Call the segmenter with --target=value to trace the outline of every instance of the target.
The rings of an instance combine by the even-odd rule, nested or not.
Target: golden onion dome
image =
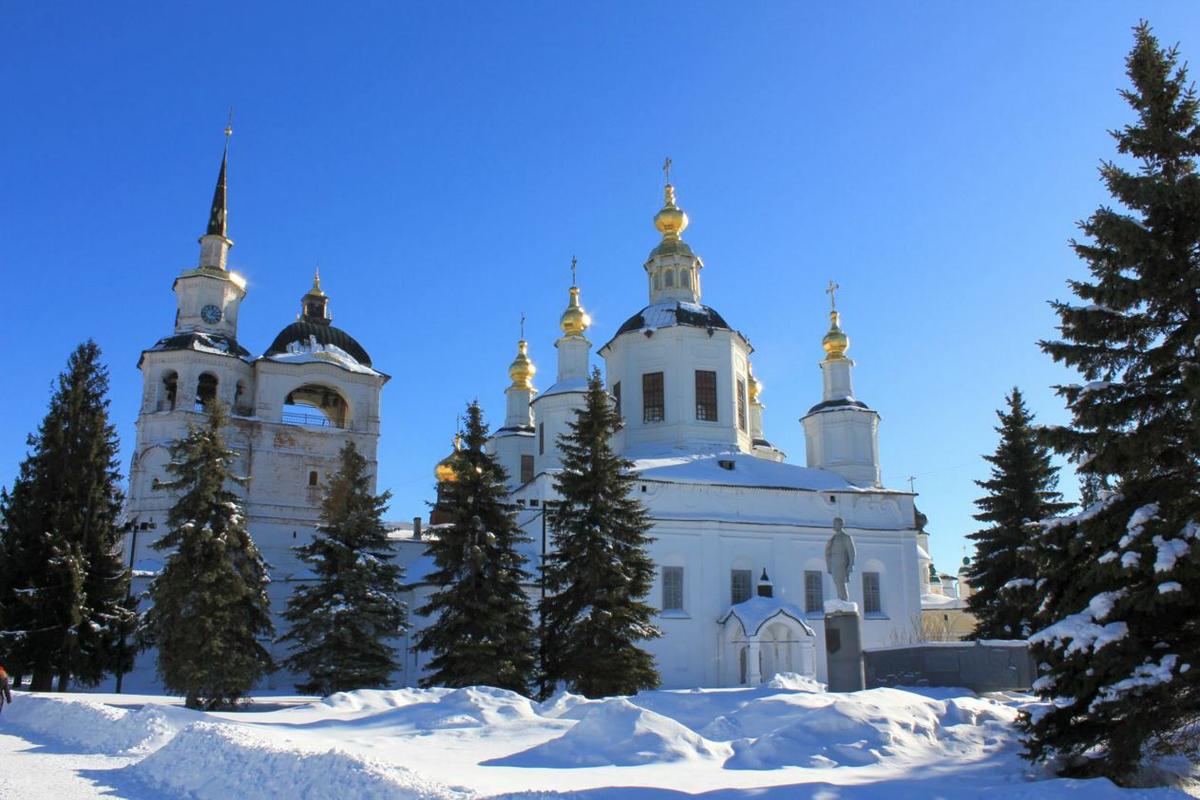
[[[664,191],[664,206],[654,217],[655,226],[665,239],[678,239],[689,223],[688,216],[676,203],[674,188],[671,184],[667,184]]]
[[[320,286],[319,267],[314,271],[313,286],[308,292],[306,296],[322,297],[326,296]]]
[[[434,470],[436,480],[440,482],[452,482],[457,481],[458,477],[454,464],[459,451],[461,447],[461,437],[456,435],[454,439],[454,449],[452,453],[437,463]]]
[[[527,342],[523,339],[518,342],[518,353],[508,370],[514,388],[533,390],[532,379],[536,372],[536,367],[527,354]]]
[[[560,326],[565,336],[582,336],[584,332],[591,324],[591,318],[579,303],[579,295],[580,291],[577,286],[571,286],[570,290],[569,305],[560,318]]]
[[[827,360],[835,360],[844,358],[850,342],[849,338],[840,327],[840,314],[835,310],[830,312],[830,328],[822,340],[822,344]]]

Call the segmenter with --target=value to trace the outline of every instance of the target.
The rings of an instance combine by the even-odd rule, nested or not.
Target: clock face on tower
[[[222,314],[220,308],[211,304],[207,304],[201,310],[201,317],[204,322],[210,324],[215,324],[221,320]]]

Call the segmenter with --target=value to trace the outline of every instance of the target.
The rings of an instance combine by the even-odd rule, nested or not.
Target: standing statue
[[[827,543],[825,550],[825,555],[827,570],[831,576],[839,600],[849,601],[849,576],[855,562],[856,550],[852,539],[844,530],[844,520],[837,516],[833,521],[834,533]]]

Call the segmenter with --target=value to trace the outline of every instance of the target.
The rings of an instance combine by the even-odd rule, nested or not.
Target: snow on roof
[[[560,394],[582,392],[588,391],[588,379],[586,378],[574,378],[558,381],[543,392],[539,393],[535,398],[535,402],[539,398]]]
[[[949,610],[966,608],[966,602],[962,599],[934,593],[926,593],[921,595],[921,605],[923,609],[949,609]]]
[[[681,483],[711,484],[816,491],[863,491],[835,473],[760,458],[739,452],[663,452],[655,453],[635,453],[627,455],[633,463],[633,470],[642,479]]]
[[[374,375],[381,375],[377,371],[359,362],[346,351],[333,344],[321,344],[314,336],[310,336],[307,342],[291,342],[287,344],[286,352],[267,355],[262,358],[275,362],[300,364],[307,363],[329,363],[355,373]]]
[[[778,598],[755,596],[744,602],[733,605],[718,619],[718,624],[723,624],[731,617],[736,618],[748,636],[755,636],[771,620],[780,615],[787,616],[803,627],[809,636],[815,636],[814,630],[805,622],[805,616],[801,609],[793,604],[784,602]]]

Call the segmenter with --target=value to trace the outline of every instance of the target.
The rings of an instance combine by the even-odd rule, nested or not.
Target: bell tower
[[[232,132],[231,124],[225,128],[225,146],[211,207],[206,232],[199,240],[200,254],[198,267],[184,271],[174,282],[173,289],[177,297],[176,334],[196,331],[235,340],[237,333],[237,318],[240,305],[246,294],[244,278],[228,270],[227,259],[234,242],[227,236],[227,181],[229,142]]]

